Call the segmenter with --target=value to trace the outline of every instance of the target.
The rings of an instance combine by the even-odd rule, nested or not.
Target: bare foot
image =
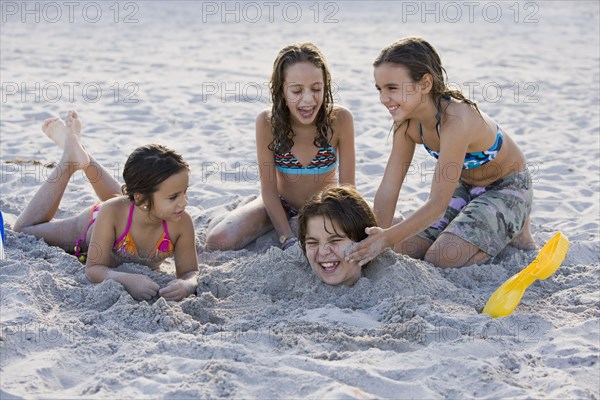
[[[58,118],[49,119],[44,122],[42,129],[50,138],[62,147],[64,151],[61,159],[61,163],[68,168],[77,170],[82,168],[86,165],[90,163],[90,158],[87,152],[80,143],[80,138],[77,132],[77,126],[81,126],[76,114],[70,111],[69,115],[71,126],[67,127],[63,121]]]
[[[514,238],[512,240],[510,244],[515,247],[519,249],[526,250],[535,250],[539,248],[539,247],[535,242],[533,237],[531,231],[530,217],[528,217],[520,233]]]
[[[74,109],[70,109],[72,110],[69,110],[68,116],[65,122],[66,122],[66,127],[70,129],[70,131],[80,139],[81,137],[81,121],[77,113]]]
[[[75,110],[70,110],[65,124],[60,118],[51,118],[45,120],[42,126],[42,131],[52,140],[64,150],[65,148],[65,142],[67,135],[72,135],[76,136],[78,141],[80,139],[81,123]]]

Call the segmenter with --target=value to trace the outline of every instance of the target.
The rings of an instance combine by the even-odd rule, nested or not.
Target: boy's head
[[[356,263],[350,263],[343,261],[349,246],[366,238],[365,228],[377,225],[375,216],[369,205],[355,189],[349,186],[329,187],[316,194],[304,205],[299,214],[299,239],[303,250],[314,272],[326,283],[333,285],[343,284],[352,285],[357,281],[361,274],[361,267]]]

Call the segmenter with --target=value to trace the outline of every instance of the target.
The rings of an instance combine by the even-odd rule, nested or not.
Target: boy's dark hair
[[[299,212],[298,234],[303,252],[306,254],[306,250],[305,245],[307,224],[309,219],[316,216],[322,216],[327,219],[331,220],[334,227],[338,227],[344,232],[335,232],[342,233],[350,238],[353,242],[358,242],[364,239],[368,236],[365,232],[365,228],[377,225],[376,218],[370,206],[358,192],[351,186],[344,185],[342,186],[328,187],[313,196],[308,200]]]

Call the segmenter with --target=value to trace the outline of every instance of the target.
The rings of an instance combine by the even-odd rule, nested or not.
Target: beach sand
[[[600,290],[600,134],[599,6],[597,2],[364,2],[294,3],[138,2],[2,3],[0,132],[1,204],[7,236],[6,259],[0,262],[0,398],[474,398],[600,398]],[[298,246],[281,252],[272,231],[241,251],[213,252],[203,250],[208,222],[259,192],[254,139],[254,118],[269,105],[268,84],[273,60],[283,45],[311,40],[322,49],[331,67],[336,102],[352,110],[355,119],[357,188],[372,202],[391,150],[390,119],[374,87],[372,62],[383,47],[407,35],[425,36],[439,51],[450,79],[501,125],[525,152],[535,185],[532,225],[535,241],[541,246],[560,230],[571,240],[564,264],[549,279],[533,283],[512,315],[494,320],[480,311],[499,284],[529,264],[538,253],[509,247],[487,264],[445,271],[388,251],[372,262],[354,287],[329,287],[314,277]],[[90,285],[78,259],[29,235],[12,232],[13,223],[62,153],[39,129],[44,118],[57,115],[65,118],[67,109],[76,107],[84,123],[83,144],[119,179],[126,156],[137,146],[155,141],[180,151],[192,167],[188,207],[196,226],[201,273],[197,294],[177,303],[163,301],[137,302],[114,280]],[[403,186],[397,214],[410,215],[428,198],[434,163],[423,149],[416,149],[413,168]],[[97,197],[82,174],[74,175],[56,217],[71,216],[92,205]],[[171,259],[157,273],[130,263],[119,269],[146,274],[163,286],[175,276]]]

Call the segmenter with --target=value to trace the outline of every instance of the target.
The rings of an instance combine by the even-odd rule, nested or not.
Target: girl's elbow
[[[433,219],[438,220],[442,218],[445,214],[447,207],[446,203],[439,201],[433,201],[431,202],[432,206],[432,209]]]
[[[378,208],[376,209],[381,210],[392,208],[395,208],[398,198],[397,194],[387,191],[378,191],[374,198],[374,208]]]
[[[103,281],[104,280],[100,275],[97,266],[90,266],[86,265],[85,270],[85,274],[88,279],[91,283],[99,283]]]
[[[437,221],[441,220],[444,217],[445,213],[445,209],[441,209],[443,210],[437,210],[437,212],[435,214],[434,220]]]

